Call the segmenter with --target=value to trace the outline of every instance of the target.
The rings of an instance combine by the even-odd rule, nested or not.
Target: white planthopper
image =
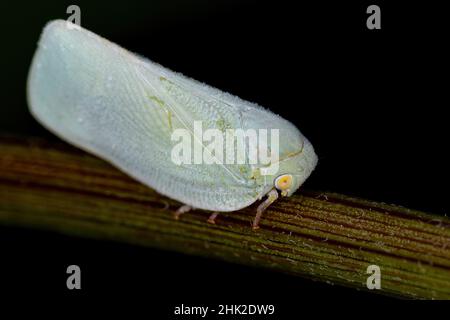
[[[58,20],[49,23],[44,29],[30,69],[28,80],[28,101],[31,112],[38,121],[61,138],[108,161],[137,180],[165,195],[186,204],[177,211],[176,217],[193,207],[213,211],[210,222],[214,222],[217,212],[227,212],[242,209],[267,196],[266,200],[259,205],[253,226],[256,230],[263,211],[278,198],[278,191],[283,196],[290,196],[299,188],[315,168],[317,157],[311,144],[296,127],[286,120],[259,106],[171,71],[157,64],[131,53],[115,44],[67,21]],[[250,135],[236,138],[236,144],[226,144],[225,150],[230,148],[238,154],[239,138],[244,140],[244,161],[217,161],[224,143],[218,144],[220,133],[227,134],[230,130],[261,133],[265,130],[276,131],[269,142],[252,144]],[[192,136],[194,147],[200,145],[203,152],[213,157],[212,163],[174,161],[175,135],[181,131],[191,135],[187,140],[189,147]],[[277,155],[269,162],[251,162],[250,146],[256,146],[256,154],[269,153]],[[196,123],[201,123],[203,130],[210,130],[209,138],[205,139],[202,132],[194,128]],[[182,149],[183,159],[190,159],[191,154]],[[212,142],[205,146],[205,140]]]

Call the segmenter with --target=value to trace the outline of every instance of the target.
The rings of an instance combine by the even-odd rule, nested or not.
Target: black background
[[[25,83],[28,69],[40,32],[47,21],[68,16],[65,12],[68,5],[76,3],[81,7],[81,23],[83,27],[169,68],[268,108],[297,125],[313,144],[319,157],[319,166],[303,187],[310,189],[338,192],[379,201],[393,203],[442,215],[448,211],[447,146],[448,73],[445,69],[449,56],[447,47],[449,35],[446,29],[445,8],[433,3],[366,1],[355,2],[333,1],[311,3],[274,1],[164,1],[149,0],[140,2],[62,2],[9,3],[1,12],[2,49],[0,53],[2,105],[0,109],[0,132],[44,137],[57,141],[28,114],[25,96]],[[12,293],[27,294],[36,297],[49,294],[69,299],[112,297],[139,297],[137,306],[148,310],[148,317],[154,314],[169,315],[176,304],[239,303],[274,303],[281,317],[308,307],[310,301],[348,301],[360,300],[379,301],[387,298],[374,294],[332,286],[270,272],[156,250],[68,237],[40,231],[0,227],[2,286]],[[83,289],[78,292],[67,291],[65,268],[70,264],[79,264],[82,270]],[[366,29],[366,7],[371,4],[380,5],[382,14],[382,30]],[[111,303],[107,308],[114,309],[120,305]]]

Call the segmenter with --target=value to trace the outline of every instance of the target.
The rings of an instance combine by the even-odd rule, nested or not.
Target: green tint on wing
[[[197,134],[194,129],[194,121],[201,121],[203,133],[208,129],[216,129],[221,130],[225,139],[225,133],[227,129],[240,129],[241,121],[240,113],[239,109],[216,98],[206,92],[185,87],[181,82],[164,75],[156,74],[157,71],[148,67],[144,69],[136,68],[137,76],[158,95],[148,96],[154,103],[167,110],[168,118],[168,123],[171,131],[177,128],[181,128],[186,129],[197,142],[202,144],[204,150],[212,151],[208,146],[210,142],[203,142],[202,137]],[[211,174],[218,178],[226,176],[236,184],[249,186],[255,183],[251,179],[251,169],[247,160],[245,164],[225,164],[225,152],[224,159],[216,159],[221,164],[188,165],[190,170],[199,171],[211,171]],[[224,183],[232,182],[224,179]]]

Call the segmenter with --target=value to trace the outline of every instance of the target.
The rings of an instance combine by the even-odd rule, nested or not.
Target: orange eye
[[[292,185],[292,176],[288,174],[284,174],[286,175],[282,175],[276,178],[275,183],[275,187],[279,190],[283,191],[289,189]]]

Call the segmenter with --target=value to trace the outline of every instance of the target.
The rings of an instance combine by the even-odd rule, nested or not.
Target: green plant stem
[[[178,222],[173,219],[173,213],[181,204],[163,196],[135,181],[103,161],[64,144],[47,142],[34,138],[0,137],[0,224],[40,228],[72,235],[130,243],[214,258],[229,262],[271,269],[320,281],[366,290],[367,268],[370,264],[381,267],[381,289],[378,293],[411,298],[450,298],[450,222],[447,217],[430,215],[401,207],[352,198],[337,194],[302,191],[291,197],[282,199],[273,204],[263,216],[260,229],[254,232],[250,226],[255,213],[255,205],[238,212],[220,214],[215,225],[206,223],[209,212],[197,210],[184,214]]]

